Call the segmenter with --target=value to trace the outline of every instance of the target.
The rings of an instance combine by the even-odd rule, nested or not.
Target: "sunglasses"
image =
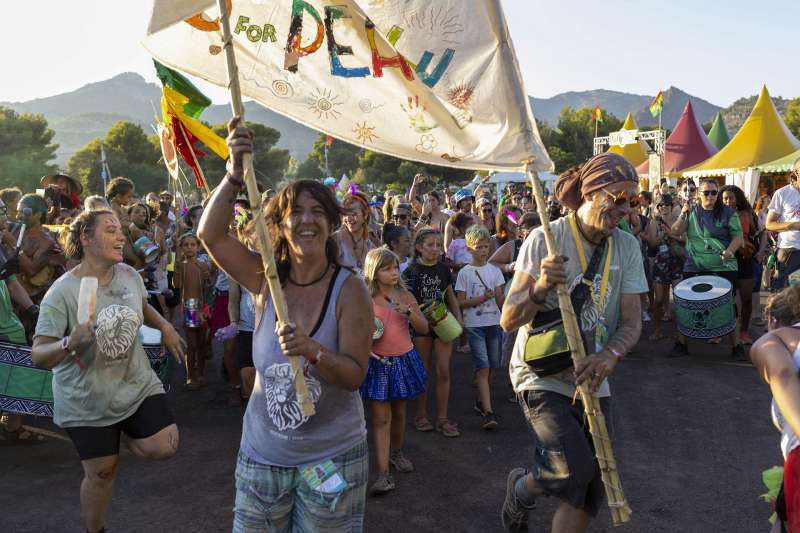
[[[638,202],[637,193],[631,193],[627,191],[623,191],[616,195],[609,191],[605,188],[600,189],[613,199],[614,206],[620,207],[626,205],[634,206],[634,202]]]
[[[401,220],[405,220],[409,217],[408,216],[407,214],[394,214],[392,217],[392,218]]]
[[[715,196],[719,193],[718,192],[717,190],[706,190],[704,191],[700,191],[703,196],[707,197],[711,196]]]
[[[494,211],[490,208],[486,209],[483,209],[482,212],[485,213],[491,213]]]

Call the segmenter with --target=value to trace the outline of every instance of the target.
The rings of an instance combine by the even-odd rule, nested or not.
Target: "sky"
[[[529,95],[546,98],[558,93],[601,88],[650,95],[671,85],[723,107],[742,96],[757,94],[764,82],[773,96],[800,97],[800,71],[793,60],[800,37],[796,29],[800,16],[800,3],[796,0],[683,0],[653,1],[629,0],[503,0],[503,6]],[[0,101],[22,101],[67,92],[126,71],[138,72],[150,81],[156,81],[150,59],[140,45],[149,15],[150,0],[30,0],[15,3],[3,26],[4,47],[0,48],[0,65],[5,77],[0,83]],[[199,84],[217,104],[227,102],[225,91]]]

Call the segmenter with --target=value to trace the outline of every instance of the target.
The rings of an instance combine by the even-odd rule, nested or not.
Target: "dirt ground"
[[[649,328],[646,323],[643,339],[612,377],[614,444],[624,488],[634,513],[631,522],[615,529],[605,506],[590,531],[641,532],[769,532],[770,507],[758,499],[764,491],[760,472],[780,463],[779,436],[769,420],[769,392],[749,364],[729,361],[729,347],[696,341],[690,344],[691,357],[666,359],[672,341],[647,342]],[[479,417],[471,410],[474,399],[469,355],[454,354],[451,417],[460,424],[463,436],[454,440],[408,428],[406,454],[416,465],[415,473],[395,476],[398,489],[385,497],[367,499],[366,532],[500,532],[499,513],[509,469],[530,463],[533,441],[518,406],[507,402],[502,378],[495,381],[494,399],[501,424],[492,433],[479,429]],[[175,373],[169,397],[181,431],[180,451],[173,459],[163,462],[145,461],[123,452],[108,522],[108,532],[230,532],[234,494],[233,474],[240,435],[242,409],[226,407],[226,387],[217,376],[208,389],[187,393],[179,385],[183,373]],[[0,532],[83,531],[79,513],[78,489],[82,473],[76,452],[70,443],[51,437],[44,444],[0,447]],[[531,516],[531,531],[547,531],[556,502],[543,498]],[[48,420],[28,420],[28,424],[58,432]],[[220,367],[217,355],[212,367]]]

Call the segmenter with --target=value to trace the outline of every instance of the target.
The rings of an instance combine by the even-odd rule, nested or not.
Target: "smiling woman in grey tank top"
[[[338,249],[332,235],[340,223],[341,212],[331,191],[319,182],[299,180],[282,189],[264,209],[291,323],[277,326],[275,310],[265,282],[260,257],[225,232],[232,215],[230,205],[241,188],[243,153],[252,151],[252,130],[241,127],[235,118],[229,127],[228,144],[231,150],[232,170],[215,191],[200,222],[199,235],[215,261],[242,286],[256,295],[256,328],[253,339],[253,356],[257,380],[245,414],[236,474],[236,497],[233,531],[362,531],[368,467],[365,420],[358,390],[367,370],[371,341],[373,319],[371,304],[364,282],[337,263]],[[305,416],[297,397],[291,360],[298,357],[316,414]]]

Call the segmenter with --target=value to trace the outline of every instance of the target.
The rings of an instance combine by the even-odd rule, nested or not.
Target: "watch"
[[[62,350],[63,351],[69,353],[69,349],[68,347],[70,339],[70,336],[66,336],[61,339],[60,346]]]

